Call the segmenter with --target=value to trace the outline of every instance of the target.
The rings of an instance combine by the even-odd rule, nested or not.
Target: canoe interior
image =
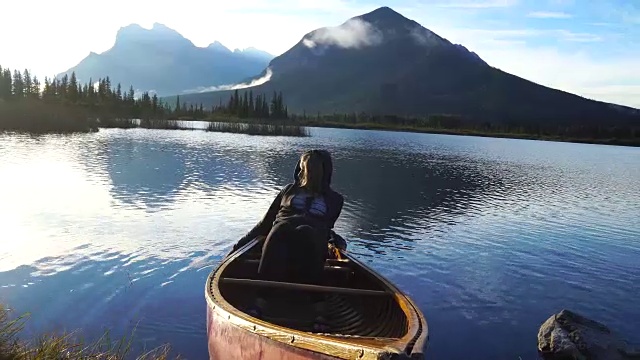
[[[348,259],[327,259],[321,286],[331,287],[310,289],[300,288],[286,288],[257,286],[243,279],[258,280],[257,276],[260,254],[260,246],[255,246],[250,250],[244,253],[227,266],[223,272],[218,286],[222,296],[237,309],[244,312],[251,306],[258,295],[264,298],[268,304],[263,315],[263,320],[280,326],[307,332],[314,332],[313,324],[317,313],[314,309],[314,303],[323,302],[323,315],[327,326],[322,333],[336,336],[396,339],[401,338],[407,333],[409,324],[406,316],[396,300],[393,293],[369,272]],[[333,288],[365,290],[361,292],[343,293]]]

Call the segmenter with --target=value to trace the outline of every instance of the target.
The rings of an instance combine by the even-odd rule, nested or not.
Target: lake
[[[551,315],[566,307],[603,322],[633,343],[640,344],[640,148],[520,140],[355,130],[313,129],[309,138],[260,137],[195,131],[131,130],[112,129],[90,134],[38,136],[0,135],[0,301],[11,305],[16,313],[31,312],[25,335],[79,329],[90,339],[111,328],[113,335],[129,334],[135,327],[136,348],[152,348],[170,341],[175,352],[193,360],[207,357],[204,288],[205,278],[231,246],[259,220],[281,187],[292,181],[293,170],[299,154],[311,147],[330,149],[335,159],[334,188],[345,196],[345,205],[336,230],[348,239],[350,251],[407,292],[424,312],[430,328],[429,359],[535,359],[537,328]]]

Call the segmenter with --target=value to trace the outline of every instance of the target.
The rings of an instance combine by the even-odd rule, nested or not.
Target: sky
[[[217,40],[232,49],[254,47],[279,55],[300,41],[305,34],[321,27],[339,25],[351,18],[384,6],[388,6],[452,42],[461,44],[477,54],[492,66],[532,81],[590,98],[640,108],[640,0],[390,0],[383,2],[364,0],[257,0],[225,1],[221,0],[165,2],[145,0],[115,0],[105,1],[83,0],[3,0],[0,4],[0,13],[21,15],[3,17],[0,26],[0,65],[11,68],[28,69],[40,77],[55,75],[77,64],[92,51],[100,53],[113,46],[118,28],[134,23],[150,28],[156,21],[174,29],[198,46],[205,46]]]

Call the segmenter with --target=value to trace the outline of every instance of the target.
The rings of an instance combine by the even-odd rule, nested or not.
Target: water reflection
[[[136,259],[130,254],[107,251],[97,251],[93,248],[77,249],[85,255],[70,258],[66,257],[44,258],[31,265],[24,265],[8,272],[0,272],[1,300],[13,305],[16,312],[27,310],[32,313],[25,329],[25,336],[47,332],[64,333],[82,329],[82,336],[91,339],[99,338],[108,329],[114,339],[134,333],[136,341],[133,345],[132,354],[138,354],[164,343],[170,343],[186,358],[198,359],[203,357],[202,347],[189,346],[202,341],[206,320],[201,313],[203,309],[202,290],[210,265],[220,260],[218,256],[207,256],[202,252],[193,252],[190,258],[169,260],[147,256]],[[200,258],[197,263],[191,258]],[[69,311],[72,303],[73,311]]]
[[[537,326],[551,313],[567,306],[583,312],[629,335],[629,341],[637,341],[639,318],[633,304],[634,286],[640,279],[640,229],[636,220],[640,210],[640,167],[638,149],[526,141],[343,130],[313,129],[311,138],[276,138],[183,131],[136,130],[107,130],[94,134],[36,137],[0,136],[0,239],[0,299],[34,315],[29,331],[83,328],[87,334],[99,334],[106,326],[123,335],[137,323],[139,339],[135,346],[156,346],[170,339],[177,351],[191,358],[205,357],[203,284],[207,274],[229,247],[263,215],[279,188],[292,181],[293,167],[303,150],[316,147],[329,149],[335,157],[334,187],[346,196],[345,208],[336,228],[351,240],[350,250],[408,292],[428,316],[432,334],[429,356],[435,358],[469,358],[481,353],[486,358],[534,358]]]
[[[334,188],[345,195],[345,206],[342,217],[338,225],[349,224],[348,232],[365,238],[354,239],[370,249],[393,249],[387,244],[378,244],[402,240],[412,241],[420,239],[430,226],[445,223],[455,223],[457,216],[464,216],[480,198],[495,197],[500,189],[500,174],[484,172],[478,165],[459,158],[439,156],[431,154],[407,154],[402,152],[387,150],[365,155],[361,153],[347,153],[340,151],[334,153],[335,163]],[[276,183],[283,183],[290,181],[292,171],[291,164],[296,162],[296,153],[289,156],[269,157],[265,159]],[[419,225],[411,224],[414,219],[428,219]],[[413,246],[406,244],[397,244],[409,249]],[[286,174],[290,176],[282,176],[278,174]]]

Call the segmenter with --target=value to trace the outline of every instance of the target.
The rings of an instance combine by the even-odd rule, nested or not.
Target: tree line
[[[290,116],[290,121],[299,125],[310,126],[397,130],[423,132],[520,138],[562,140],[581,142],[590,142],[640,146],[640,125],[624,125],[616,124],[610,125],[605,122],[598,124],[590,124],[574,123],[570,124],[536,123],[479,121],[452,114],[434,114],[422,117],[406,117],[394,115],[385,115],[365,113],[344,113],[307,115],[305,111],[303,114]]]
[[[288,108],[284,101],[282,92],[278,92],[274,91],[270,101],[265,94],[256,94],[255,97],[252,89],[245,91],[241,94],[237,88],[231,95],[227,103],[223,104],[221,101],[219,105],[212,107],[210,113],[216,117],[226,117],[244,119],[265,119],[284,120],[289,118]],[[180,97],[178,96],[176,100],[176,108],[180,110]]]
[[[78,79],[75,73],[52,79],[45,77],[43,83],[28,70],[12,70],[0,67],[0,103],[6,103],[1,110],[13,109],[6,116],[29,116],[30,109],[38,109],[41,113],[44,108],[60,110],[64,108],[64,116],[83,117],[90,119],[98,119],[102,122],[112,119],[204,119],[217,115],[239,118],[288,119],[288,109],[284,102],[282,93],[275,93],[269,102],[263,93],[255,96],[252,90],[240,94],[238,90],[232,93],[226,105],[213,106],[207,110],[202,103],[197,105],[181,103],[179,95],[173,106],[148,91],[137,93],[132,86],[125,90],[120,83],[114,85],[108,76],[82,83]],[[26,111],[17,111],[18,106]],[[32,107],[35,102],[38,106]]]

